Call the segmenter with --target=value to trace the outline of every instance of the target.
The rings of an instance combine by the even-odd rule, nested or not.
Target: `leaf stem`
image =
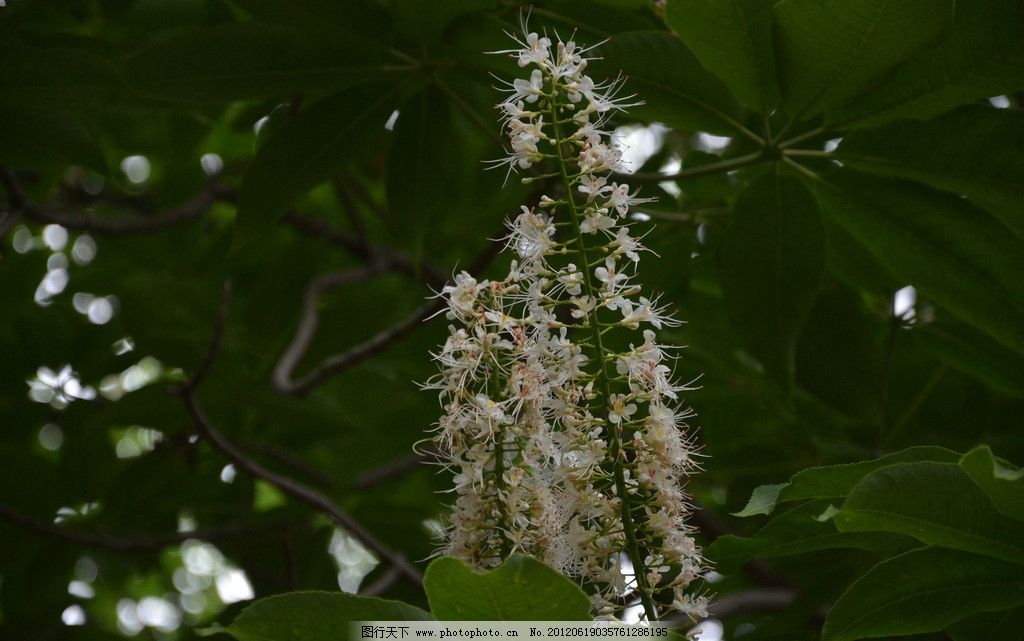
[[[620,174],[620,177],[636,182],[653,182],[676,181],[700,177],[730,171],[758,163],[767,158],[764,152],[759,150],[742,156],[690,169],[685,169],[672,174],[664,174],[657,172],[639,172],[632,174]]]

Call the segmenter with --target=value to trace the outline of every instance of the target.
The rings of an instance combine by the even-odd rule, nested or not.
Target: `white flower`
[[[613,257],[606,258],[604,266],[597,267],[594,271],[594,275],[598,280],[606,285],[608,289],[613,291],[618,283],[628,279],[628,275],[622,273],[617,270],[617,263]]]
[[[541,258],[554,244],[553,236],[556,228],[542,216],[536,214],[523,205],[521,209],[522,213],[509,225],[510,233],[507,240],[506,246],[516,251],[520,257],[526,260],[535,260]]]
[[[544,79],[542,70],[536,69],[532,71],[529,80],[519,79],[514,79],[513,84],[514,94],[507,101],[515,101],[521,98],[528,103],[535,103],[543,94]]]
[[[657,329],[679,323],[633,279],[643,246],[621,222],[632,206],[648,201],[624,184],[608,183],[608,173],[621,164],[605,130],[611,111],[627,107],[630,96],[620,97],[621,80],[597,82],[586,74],[586,51],[572,42],[552,41],[525,28],[517,49],[504,51],[530,70],[529,78],[506,83],[507,97],[499,106],[509,155],[491,163],[515,171],[543,163],[549,172],[556,159],[563,170],[542,178],[562,177],[556,196],[540,195],[538,211],[525,207],[509,223],[505,249],[515,257],[504,279],[479,282],[464,272],[442,290],[453,325],[443,346],[434,357],[441,371],[423,386],[438,391],[443,411],[433,438],[439,463],[454,474],[454,506],[443,552],[484,568],[495,567],[509,552],[521,552],[543,560],[589,588],[597,617],[614,617],[623,594],[632,591],[660,616],[673,606],[686,614],[698,613],[707,600],[686,594],[687,586],[702,573],[700,553],[689,533],[684,477],[695,470],[693,448],[682,421],[693,414],[669,404],[684,387],[674,383],[669,358],[652,329],[643,330],[644,343],[617,354],[607,347],[629,342],[628,334],[646,323]],[[629,548],[622,518],[626,509],[634,514],[634,549]],[[638,573],[631,586],[620,565],[625,552]],[[609,481],[612,471],[625,481],[625,492]],[[609,239],[604,244],[592,238],[599,230]],[[617,376],[605,374],[613,362]],[[608,342],[597,339],[611,331]]]
[[[579,272],[573,263],[569,263],[566,267],[565,271],[558,276],[558,282],[562,284],[567,293],[574,296],[578,296],[581,292],[581,288],[583,284],[583,273]]]
[[[550,49],[551,42],[549,38],[545,37],[539,37],[537,33],[533,32],[526,35],[526,46],[519,52],[518,59],[518,66],[525,67],[531,64],[539,64],[543,65],[550,62]]]
[[[626,227],[619,227],[616,233],[616,237],[611,244],[615,249],[614,254],[624,254],[635,263],[639,261],[639,251],[644,247],[635,239],[630,236],[629,231]]]
[[[583,233],[592,234],[597,232],[611,229],[615,224],[615,220],[605,215],[606,210],[600,209],[589,209],[579,227]]]
[[[609,419],[612,423],[619,424],[625,421],[629,421],[631,416],[636,413],[638,407],[634,404],[629,402],[629,397],[622,394],[614,394],[610,397],[608,409]]]
[[[462,271],[455,278],[455,285],[446,285],[442,290],[442,295],[448,298],[450,313],[451,317],[463,317],[474,312],[478,297],[481,291],[489,285],[488,281],[479,284],[468,272]]]
[[[603,176],[596,176],[588,174],[580,177],[578,191],[587,195],[588,202],[593,200],[597,197],[605,195],[611,190],[611,186],[606,186],[607,179]]]

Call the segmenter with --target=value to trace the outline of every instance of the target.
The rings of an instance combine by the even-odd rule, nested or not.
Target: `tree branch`
[[[379,263],[386,268],[403,274],[413,279],[422,280],[431,285],[439,285],[445,283],[448,279],[446,272],[432,262],[425,260],[418,265],[404,252],[377,245],[372,245],[362,242],[359,238],[340,229],[326,221],[293,210],[286,213],[283,220],[298,231],[342,248],[367,263]]]
[[[252,523],[234,523],[197,529],[192,531],[157,534],[113,534],[97,531],[89,531],[62,527],[21,513],[7,506],[0,505],[0,518],[12,524],[35,533],[86,547],[121,552],[157,551],[172,545],[178,544],[190,539],[199,539],[213,541],[250,533],[261,525]],[[279,523],[262,525],[268,527],[280,527]]]
[[[0,173],[13,205],[26,219],[43,224],[57,224],[72,230],[93,232],[111,236],[128,236],[159,231],[196,220],[205,214],[218,201],[232,199],[234,191],[229,185],[215,181],[208,182],[195,196],[183,204],[151,215],[113,216],[100,216],[89,213],[74,213],[41,206],[32,202],[12,172],[4,167]]]
[[[365,359],[382,351],[411,333],[426,319],[444,307],[444,302],[439,299],[432,300],[420,307],[409,316],[345,351],[326,357],[306,375],[294,379],[292,375],[295,367],[301,360],[309,346],[317,326],[319,314],[317,303],[322,286],[313,281],[307,289],[301,318],[296,334],[274,369],[273,380],[275,389],[283,394],[301,397],[326,380],[357,364]],[[476,274],[485,268],[499,251],[500,244],[491,242],[477,255],[466,270]]]
[[[325,514],[358,539],[379,557],[386,560],[401,571],[402,575],[416,585],[422,585],[422,573],[402,555],[390,548],[324,494],[289,477],[269,469],[249,457],[216,429],[202,409],[195,395],[197,386],[202,380],[219,350],[219,343],[224,334],[230,302],[230,286],[226,285],[223,290],[220,311],[206,354],[195,375],[179,388],[180,395],[198,433],[239,469],[252,477],[268,482],[286,495]]]
[[[369,489],[387,481],[398,477],[415,468],[428,458],[418,453],[410,453],[401,457],[388,462],[376,468],[367,471],[356,477],[352,485],[353,489],[362,490]]]

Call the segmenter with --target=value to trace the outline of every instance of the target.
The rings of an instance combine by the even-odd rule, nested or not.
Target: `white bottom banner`
[[[576,639],[606,638],[668,639],[670,629],[664,624],[628,624],[612,621],[426,621],[363,621],[352,623],[351,639],[423,639],[439,641],[450,639]]]

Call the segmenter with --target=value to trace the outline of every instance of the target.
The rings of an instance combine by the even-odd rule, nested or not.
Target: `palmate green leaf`
[[[1024,627],[1020,623],[1024,618],[1024,606],[1016,608],[979,614],[970,617],[959,621],[947,628],[947,633],[956,641],[1024,641]]]
[[[960,467],[986,494],[1000,512],[1017,520],[1024,521],[1024,470],[1012,467],[995,458],[990,448],[986,445],[981,445],[965,454],[960,461]]]
[[[293,201],[313,186],[325,180],[348,161],[367,152],[386,135],[385,122],[397,103],[389,88],[376,85],[354,87],[314,105],[279,127],[257,152],[243,179],[239,196],[239,215],[242,219],[241,224],[248,225],[272,219]]]
[[[1019,277],[1024,271],[1024,252],[1020,252],[1020,241],[986,213],[955,195],[941,193],[910,182],[870,177],[845,168],[822,177],[815,184],[815,194],[824,214],[830,217],[864,245],[877,261],[962,320],[984,331],[1005,346],[1024,355],[1024,281]]]
[[[950,28],[935,44],[908,61],[869,93],[850,105],[826,114],[826,120],[834,127],[872,127],[898,119],[915,118],[919,119],[930,118],[963,104],[997,95],[1010,94],[1024,89],[1024,4],[1016,0],[956,0],[956,13]]]
[[[927,184],[937,189],[964,194],[973,202],[987,210],[1024,239],[1024,112],[973,105],[925,122],[904,122],[870,130],[852,132],[845,137],[834,155],[847,166],[877,174],[907,178]]]
[[[773,34],[773,0],[734,0],[715,2],[699,0],[677,0],[668,4],[666,22],[691,50],[703,66],[723,80],[742,103],[753,110],[766,113],[777,103],[779,95],[775,68]]]
[[[3,125],[0,129],[0,162],[13,168],[39,170],[62,168],[75,164],[88,167],[102,173],[106,171],[106,162],[102,151],[91,131],[70,114],[39,107],[11,106],[0,104],[0,121]]]
[[[790,115],[798,120],[841,105],[865,93],[891,70],[936,39],[948,25],[953,15],[954,0],[783,0],[775,6],[777,57],[782,97]]]
[[[210,634],[224,632],[241,641],[344,641],[352,637],[350,630],[352,621],[371,620],[396,620],[401,621],[434,620],[427,612],[402,602],[330,592],[293,592],[260,599],[249,606],[226,628],[208,630]]]
[[[926,547],[881,562],[852,584],[834,605],[828,616],[822,634],[822,641],[855,641],[866,638],[898,636],[942,630],[951,624],[979,612],[997,611],[1024,604],[1024,575],[1019,567],[998,560],[961,551]],[[993,640],[1004,637],[987,637]]]
[[[429,604],[434,615],[438,620],[480,620],[513,621],[520,620],[579,621],[591,619],[589,598],[572,581],[540,562],[529,557],[514,555],[494,570],[483,573],[476,572],[462,561],[445,557],[435,560],[427,569],[424,581]]]
[[[806,503],[781,514],[766,525],[753,536],[746,538],[730,535],[719,536],[706,550],[706,557],[713,563],[716,570],[727,575],[732,574],[748,561],[754,558],[771,558],[801,554],[814,551],[835,548],[853,548],[883,553],[887,556],[914,547],[917,543],[912,538],[888,533],[870,532],[838,532],[828,516],[832,504],[827,500]]]
[[[123,63],[126,81],[137,97],[187,103],[220,103],[233,100],[272,97],[291,98],[295,93],[336,91],[359,81],[372,80],[401,69],[401,61],[386,59],[378,45],[361,38],[354,29],[344,37],[316,38],[294,27],[246,22],[231,23],[189,31],[152,45],[132,55]]]
[[[915,461],[936,461],[954,464],[961,456],[952,450],[934,446],[916,446],[869,461],[811,468],[801,471],[794,475],[788,483],[762,486],[756,489],[747,505],[735,515],[743,517],[771,513],[778,503],[809,498],[844,498],[866,476],[876,470],[899,463]]]
[[[643,31],[617,34],[597,49],[595,54],[605,59],[594,62],[592,76],[613,78],[621,72],[627,77],[626,92],[637,94],[644,104],[630,109],[630,114],[645,120],[662,122],[682,132],[700,130],[728,136],[743,128],[738,119],[741,111],[739,105],[723,83],[702,67],[694,55],[674,36],[666,32]]]
[[[1017,564],[1024,564],[1024,523],[1007,518],[996,509],[991,500],[957,464],[923,461],[893,465],[877,470],[864,478],[851,492],[834,518],[837,529],[846,532],[885,531],[913,536],[925,543],[991,556]],[[1024,571],[1017,569],[1023,577]]]
[[[825,241],[824,230],[814,198],[799,180],[781,173],[777,163],[773,169],[752,182],[739,196],[733,212],[733,220],[722,250],[722,281],[726,302],[737,329],[769,371],[788,384],[794,373],[794,353],[800,331],[813,305],[824,268]]]

